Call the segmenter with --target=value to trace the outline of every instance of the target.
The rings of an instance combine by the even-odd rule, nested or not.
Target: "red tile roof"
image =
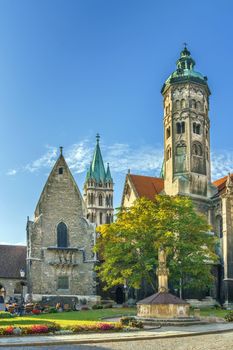
[[[139,197],[145,197],[151,200],[153,200],[155,196],[155,195],[159,194],[164,188],[164,179],[160,178],[153,177],[147,176],[136,175],[128,174],[129,177]]]
[[[219,179],[213,182],[213,183],[218,189],[218,194],[216,195],[221,195],[225,193],[226,188],[226,184],[227,178],[229,176],[225,176],[225,177]],[[233,174],[230,175],[232,180],[233,182]]]

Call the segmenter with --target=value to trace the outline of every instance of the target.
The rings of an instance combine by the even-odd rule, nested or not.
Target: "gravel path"
[[[228,332],[230,333],[225,333],[209,335],[187,337],[166,339],[160,339],[140,341],[135,341],[112,343],[105,343],[94,345],[95,344],[85,345],[64,345],[54,346],[22,347],[3,347],[0,349],[16,350],[14,349],[23,350],[47,350],[45,349],[53,350],[122,350],[180,350],[233,350],[233,332]]]

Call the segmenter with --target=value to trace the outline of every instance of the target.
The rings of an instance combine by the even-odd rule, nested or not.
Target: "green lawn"
[[[210,308],[206,308],[204,309],[200,309],[200,315],[204,317],[210,316],[214,316],[222,318],[229,312],[228,310],[218,309]]]
[[[0,326],[15,325],[19,326],[37,324],[49,324],[52,322],[59,324],[64,327],[70,325],[77,324],[84,321],[86,323],[91,323],[102,320],[102,318],[109,318],[117,316],[130,315],[128,316],[136,315],[136,308],[111,308],[113,309],[90,310],[86,311],[66,312],[50,314],[34,315],[27,316],[21,317],[17,317],[9,319],[0,319]],[[228,311],[219,309],[207,308],[205,309],[201,309],[201,316],[214,316],[223,318]]]
[[[56,322],[62,326],[71,325],[83,321],[87,321],[84,323],[90,323],[94,321],[101,321],[102,318],[109,317],[109,318],[117,316],[126,315],[136,315],[136,308],[111,308],[109,309],[94,310],[82,311],[75,311],[50,314],[34,315],[27,316],[21,317],[17,317],[9,319],[0,319],[0,326],[12,325],[16,325],[21,326],[19,325],[42,324],[48,324],[52,322]]]

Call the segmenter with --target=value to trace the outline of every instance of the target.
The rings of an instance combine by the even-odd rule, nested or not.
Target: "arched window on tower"
[[[177,134],[180,134],[185,133],[185,122],[184,121],[182,122],[177,122],[176,125],[176,130]]]
[[[103,199],[102,194],[99,194],[99,206],[103,206]]]
[[[191,101],[191,107],[192,109],[196,109],[196,102],[193,98]]]
[[[169,160],[171,157],[171,148],[169,145],[166,151],[166,160]]]
[[[179,110],[180,108],[180,101],[178,100],[175,101],[175,106],[176,110]]]
[[[185,99],[182,99],[181,102],[181,107],[182,109],[186,108],[186,104]]]
[[[88,197],[88,204],[91,204],[91,196],[89,192]]]
[[[197,110],[200,111],[201,111],[201,105],[200,101],[197,101],[196,106]]]
[[[186,145],[185,143],[181,143],[177,145],[176,150],[176,155],[178,156],[185,155],[186,153]]]
[[[193,133],[198,134],[200,135],[201,131],[201,125],[199,123],[195,123],[194,121],[193,126]]]
[[[166,138],[168,139],[171,135],[171,131],[170,126],[166,129]]]
[[[99,214],[99,220],[100,226],[103,222],[103,215],[101,211]]]
[[[217,215],[215,219],[215,221],[216,233],[219,238],[222,238],[223,236],[223,222],[222,217],[221,215]]]
[[[60,222],[57,226],[57,247],[64,248],[68,247],[68,236],[67,227],[65,223],[64,222]]]
[[[95,201],[94,195],[95,194],[91,193],[90,198],[90,204],[93,205]]]

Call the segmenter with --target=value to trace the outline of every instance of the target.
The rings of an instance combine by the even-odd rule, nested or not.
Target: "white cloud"
[[[9,170],[6,174],[9,176],[13,176],[17,174],[17,170],[16,169],[13,169]]]
[[[91,146],[88,140],[85,140],[71,146],[67,151],[65,155],[66,160],[72,172],[77,173],[81,173],[85,171],[90,163],[90,162],[92,158],[93,149],[93,145]]]
[[[224,150],[222,151],[213,151],[211,155],[211,163],[212,179],[215,180],[222,177],[227,175],[229,172],[233,173],[233,151],[231,150],[228,151]]]
[[[36,160],[29,163],[24,167],[24,169],[30,172],[34,172],[39,170],[42,168],[51,168],[54,164],[56,160],[57,156],[57,148],[50,146],[46,146],[47,150],[48,149],[46,153]]]
[[[116,143],[109,146],[101,143],[101,147],[105,164],[109,161],[111,171],[117,173],[126,173],[129,168],[132,172],[157,176],[159,176],[163,160],[163,150],[162,146],[153,147],[151,146],[132,146],[126,143]],[[95,145],[87,139],[86,139],[72,145],[68,148],[64,150],[66,160],[70,168],[73,173],[82,173],[86,171],[92,159]],[[43,170],[48,175],[58,156],[58,149],[52,146],[47,146],[46,152],[39,158],[29,163],[20,169],[12,169],[7,172],[7,175],[12,176],[16,175],[20,171],[28,171],[32,173]],[[222,151],[218,150],[211,153],[212,165],[212,180],[223,177],[229,172],[233,172],[233,151]]]

